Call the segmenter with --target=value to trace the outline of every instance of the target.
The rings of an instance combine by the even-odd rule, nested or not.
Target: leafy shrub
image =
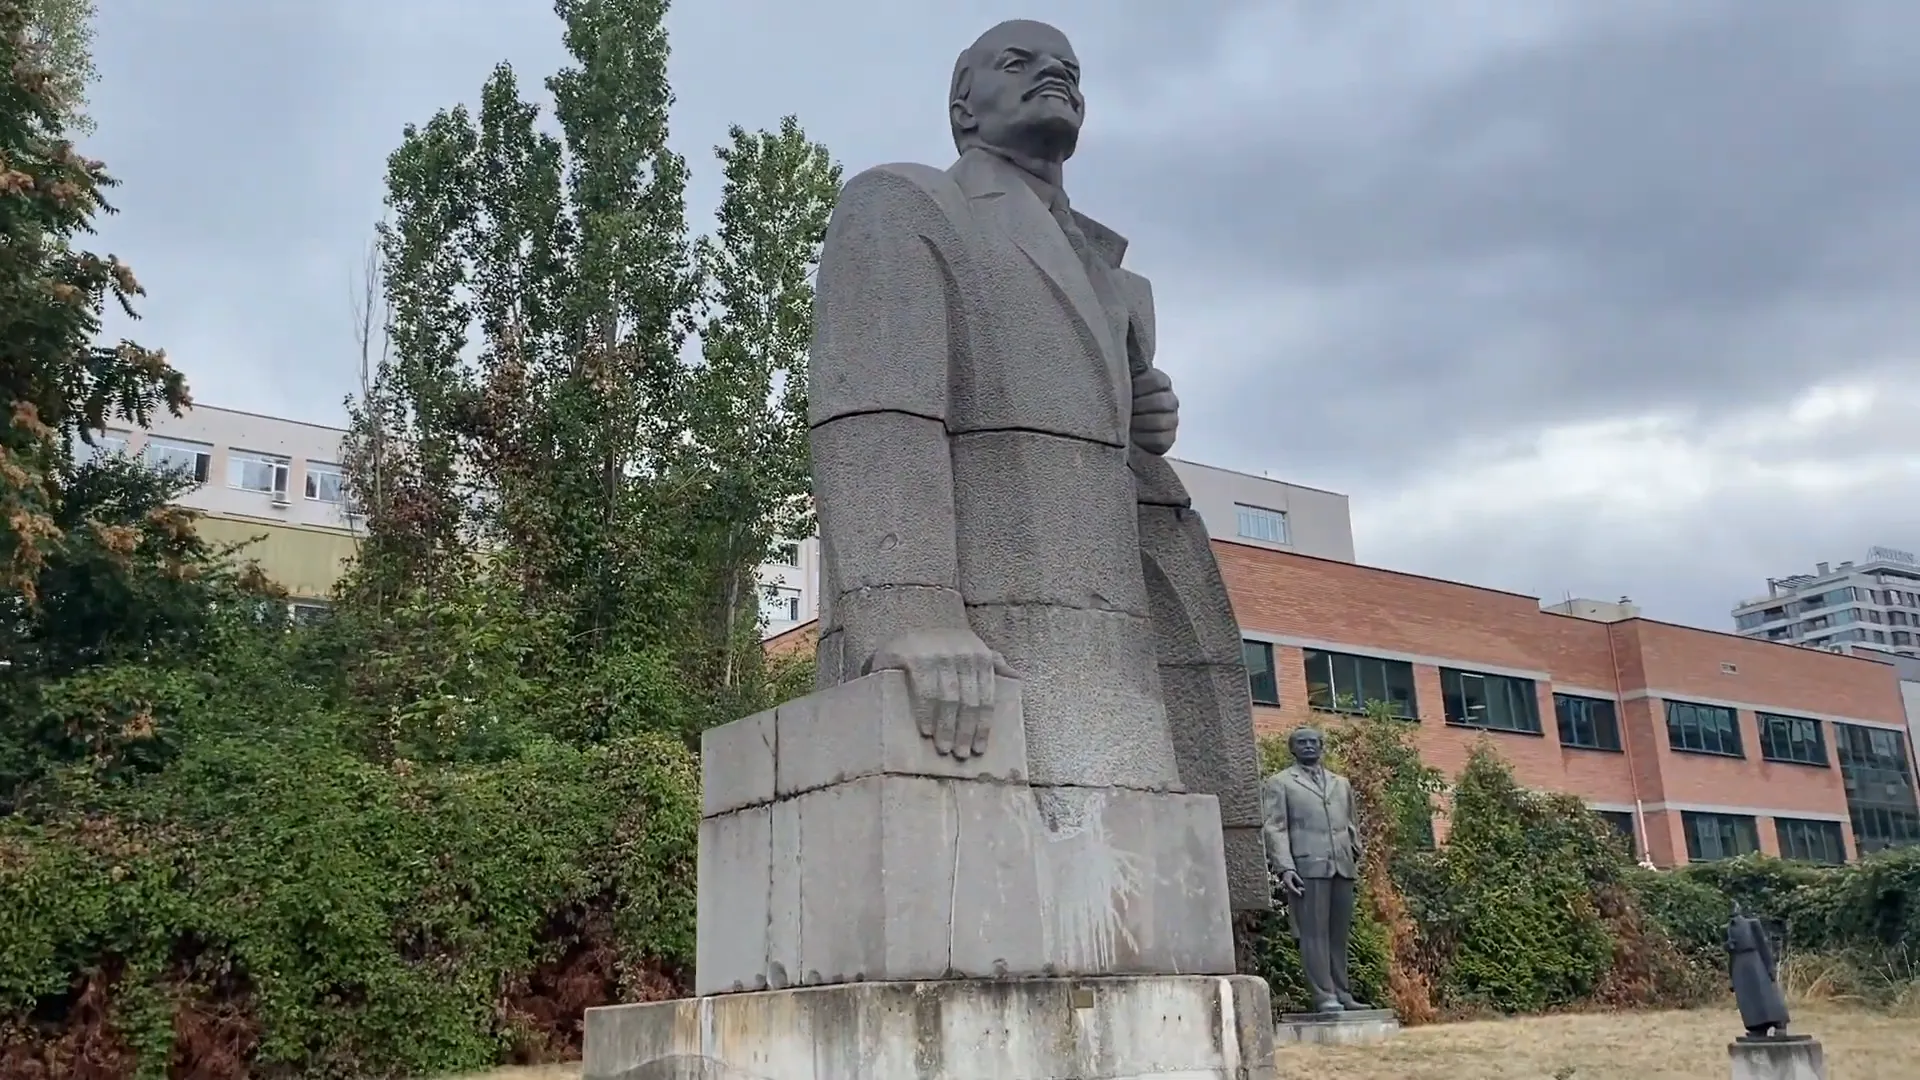
[[[484,1067],[506,1058],[551,1055],[554,1024],[535,984],[561,968],[599,984],[580,1006],[658,993],[691,962],[697,777],[695,760],[679,739],[642,735],[588,748],[533,740],[511,758],[483,764],[374,763],[350,751],[333,717],[296,707],[277,722],[249,731],[200,731],[160,776],[120,786],[76,770],[62,775],[57,809],[0,819],[0,1013],[0,1071],[12,1077],[51,1067],[85,997],[111,990],[101,1021],[142,1076],[208,1073],[211,1044],[241,1044],[237,1075],[389,1076]],[[182,1016],[227,1016],[224,1031],[183,1040]],[[209,711],[232,705],[216,694]]]
[[[1624,860],[1620,846],[1598,819],[1575,801],[1522,789],[1507,766],[1483,745],[1475,750],[1454,787],[1449,836],[1443,859],[1448,897],[1433,932],[1442,940],[1448,993],[1457,1003],[1479,1005],[1505,1012],[1529,1012],[1578,1002],[1594,992],[1612,964],[1613,942],[1595,901],[1597,891],[1617,883]]]

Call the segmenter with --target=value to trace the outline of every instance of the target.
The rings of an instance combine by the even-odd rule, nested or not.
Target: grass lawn
[[[1363,1047],[1288,1046],[1279,1050],[1278,1073],[1283,1080],[1723,1080],[1730,1075],[1726,1043],[1741,1030],[1731,1008],[1692,1011],[1628,1014],[1587,1014],[1435,1025],[1408,1030],[1385,1044]],[[1794,1030],[1814,1035],[1825,1046],[1830,1080],[1913,1080],[1920,1075],[1920,1021],[1840,1008],[1796,1005]],[[504,1069],[467,1080],[576,1080],[578,1065]]]
[[[1725,1080],[1730,1074],[1726,1044],[1741,1031],[1735,1011],[1718,1008],[1675,1012],[1567,1015],[1435,1025],[1407,1030],[1389,1042],[1369,1047],[1285,1047],[1278,1053],[1279,1074],[1287,1080],[1636,1080]],[[1877,1013],[1801,1005],[1794,1008],[1793,1031],[1814,1035],[1824,1046],[1830,1080],[1915,1080],[1920,1071],[1920,1022]]]

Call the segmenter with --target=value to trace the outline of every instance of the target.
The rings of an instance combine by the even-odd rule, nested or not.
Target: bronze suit
[[[1262,791],[1266,859],[1276,875],[1291,870],[1298,874],[1307,891],[1287,904],[1300,942],[1303,966],[1318,996],[1351,995],[1347,963],[1354,886],[1364,854],[1351,782],[1323,768],[1310,768],[1295,764],[1266,779]]]
[[[1266,907],[1269,894],[1259,840],[1258,773],[1238,630],[1204,529],[1167,462],[1130,445],[1132,378],[1152,364],[1154,335],[1150,284],[1119,266],[1126,241],[1064,206],[1064,198],[989,151],[971,148],[947,171],[903,163],[872,168],[850,180],[839,201],[824,248],[809,399],[822,554],[819,683],[827,687],[863,675],[883,636],[904,630],[969,628],[1020,672],[1032,783],[1202,792],[1219,796],[1235,907]],[[1079,252],[1058,220],[1069,215],[1086,237]],[[884,446],[884,468],[870,460]]]

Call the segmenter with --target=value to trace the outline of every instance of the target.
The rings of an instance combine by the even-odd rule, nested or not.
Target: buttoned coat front
[[[1263,830],[1268,864],[1276,874],[1291,869],[1304,879],[1356,878],[1365,852],[1358,828],[1358,814],[1350,781],[1323,768],[1317,771],[1295,764],[1269,777],[1262,786]]]
[[[918,630],[971,629],[1021,674],[1030,777],[1035,783],[1202,792],[1219,796],[1234,906],[1261,909],[1269,902],[1259,832],[1258,770],[1238,628],[1203,524],[1167,461],[1131,444],[1132,381],[1153,364],[1155,325],[1150,282],[1120,267],[1125,239],[1072,211],[1102,267],[1092,273],[1040,193],[1010,162],[975,148],[945,171],[911,163],[878,166],[853,177],[841,194],[821,252],[808,398],[815,496],[821,546],[819,684],[828,687],[862,676],[887,637]]]

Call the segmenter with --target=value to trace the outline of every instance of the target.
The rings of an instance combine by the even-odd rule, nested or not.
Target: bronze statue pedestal
[[[1728,1045],[1732,1080],[1827,1080],[1824,1052],[1820,1043],[1810,1036],[1789,1034],[1770,1036],[1741,1036]]]
[[[1329,1044],[1368,1044],[1381,1042],[1397,1034],[1401,1028],[1396,1015],[1391,1009],[1360,1009],[1334,1012],[1286,1013],[1280,1015],[1275,1025],[1275,1040],[1277,1044],[1300,1043]]]

